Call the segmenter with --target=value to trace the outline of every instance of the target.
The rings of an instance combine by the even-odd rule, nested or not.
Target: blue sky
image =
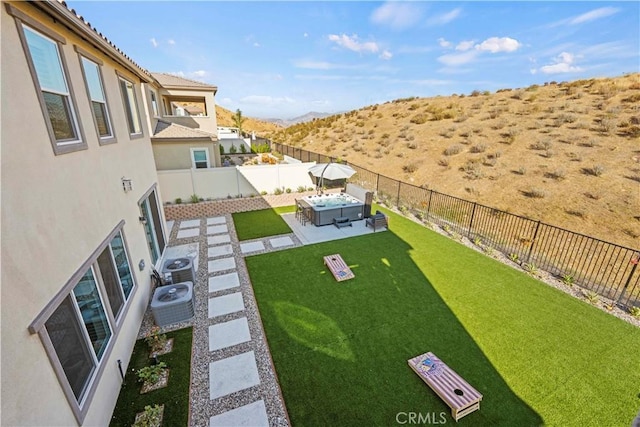
[[[137,2],[101,2],[67,1],[68,6],[74,9],[141,66],[151,71],[170,72],[218,86],[217,104],[234,111],[239,108],[245,116],[268,118],[291,118],[311,111],[332,112],[346,111],[399,98],[459,94],[480,90],[524,87],[551,81],[565,81],[595,77],[609,77],[640,71],[640,2],[362,2],[358,1],[296,2],[151,1]]]

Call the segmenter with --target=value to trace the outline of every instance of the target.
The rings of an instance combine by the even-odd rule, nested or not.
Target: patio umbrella
[[[308,171],[314,176],[320,178],[319,184],[320,183],[319,187],[322,187],[323,179],[325,178],[331,180],[342,179],[346,179],[350,177],[356,173],[354,169],[349,166],[344,164],[336,163],[330,162],[332,163],[323,163],[317,164],[311,167]]]

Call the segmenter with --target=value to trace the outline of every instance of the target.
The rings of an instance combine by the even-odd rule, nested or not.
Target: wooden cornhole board
[[[408,364],[429,387],[450,407],[452,416],[456,422],[461,418],[480,408],[480,402],[483,396],[454,371],[431,352],[428,352],[408,360]]]
[[[355,276],[339,254],[323,256],[324,263],[329,269],[333,275],[336,281],[342,281],[354,278]]]

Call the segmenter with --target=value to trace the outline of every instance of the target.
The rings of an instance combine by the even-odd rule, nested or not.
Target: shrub
[[[449,167],[450,165],[449,159],[442,157],[438,162],[439,165],[445,167]]]
[[[485,144],[477,144],[472,146],[471,146],[469,150],[472,153],[481,153],[485,152],[487,147],[486,146]]]
[[[602,175],[604,171],[604,167],[601,165],[595,165],[590,168],[588,168],[585,170],[587,173],[587,174],[598,177]]]
[[[279,188],[279,187],[274,190],[274,195],[279,195],[283,194],[283,192],[282,188]]]
[[[140,382],[147,382],[153,384],[158,382],[163,372],[167,366],[163,361],[159,363],[154,365],[146,366],[138,370],[136,373]]]
[[[286,188],[285,191],[288,195],[289,194],[292,192],[292,189],[290,188]]]
[[[516,172],[520,175],[525,175],[526,173],[526,168],[521,166],[521,168],[520,166]]]
[[[524,263],[522,266],[524,270],[525,271],[530,274],[533,275],[535,275],[536,274],[538,270],[537,266],[533,263]]]
[[[564,169],[558,168],[551,172],[547,173],[547,176],[551,178],[556,180],[560,180],[564,179],[566,175],[566,171]]]
[[[158,326],[155,326],[151,329],[151,333],[145,338],[145,342],[147,343],[149,347],[151,352],[154,353],[162,350],[165,348],[167,341],[167,337],[165,333],[160,334],[160,329]]]
[[[518,262],[519,258],[519,255],[516,253],[510,253],[508,257],[509,257],[510,260],[514,262]]]
[[[192,203],[198,203],[200,201],[200,197],[196,194],[192,194],[190,197],[191,204]]]
[[[264,196],[268,194],[268,192],[264,190],[259,193],[263,196]]]
[[[640,307],[636,306],[633,306],[629,308],[630,315],[636,318],[640,318]]]
[[[416,124],[423,124],[427,122],[429,120],[428,119],[427,115],[423,113],[418,113],[420,114],[417,114],[410,119],[410,122]]]
[[[156,404],[154,406],[146,405],[144,411],[140,417],[136,419],[132,427],[150,427],[160,425],[161,418],[163,413],[163,406]]]
[[[418,146],[417,143],[413,142],[408,142],[407,145],[408,148],[411,149],[417,149]]]
[[[240,145],[240,151],[242,154],[246,154],[247,153],[247,149],[245,144],[244,143]]]
[[[403,170],[408,173],[412,173],[416,171],[417,171],[418,167],[417,163],[413,162],[412,163],[406,164],[403,166]]]
[[[545,191],[541,189],[537,188],[532,188],[524,193],[526,196],[532,198],[544,198],[546,195]]]
[[[562,283],[569,286],[573,286],[575,279],[573,275],[569,273],[562,275]]]
[[[175,200],[175,204],[180,204],[182,203],[182,199],[180,198],[176,198]]]
[[[588,292],[584,293],[585,298],[592,304],[596,304],[599,300],[599,295],[596,293],[592,291],[586,291]]]
[[[300,193],[302,193],[306,191],[306,187],[304,186],[298,186],[297,188],[297,192]]]
[[[445,149],[443,153],[444,155],[449,156],[455,155],[460,153],[461,152],[463,147],[462,146],[458,144],[454,144]]]
[[[224,155],[225,153],[225,152],[224,148],[222,144],[219,144],[219,149],[220,155]]]

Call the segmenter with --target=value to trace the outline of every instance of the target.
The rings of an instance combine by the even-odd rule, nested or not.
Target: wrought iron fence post
[[[471,233],[474,217],[476,209],[477,203],[474,202],[473,205],[472,212],[469,225],[468,228],[468,237],[471,238]]]
[[[427,218],[430,222],[431,221],[430,212],[431,202],[433,191],[434,190],[429,190],[429,194],[427,208]]]
[[[537,237],[539,229],[541,222],[542,221],[538,220],[535,229],[533,238],[532,238],[528,254],[527,253],[527,258],[526,262],[529,263],[533,250],[534,245],[537,239]]]
[[[397,199],[396,206],[399,210],[400,206],[400,198],[401,182],[397,180],[398,184]]]
[[[622,291],[620,296],[618,297],[616,301],[616,305],[619,305],[622,298],[624,296],[627,289],[637,268],[638,264],[638,261],[636,260],[628,277]]]
[[[376,180],[375,189],[377,195],[379,188],[379,182],[380,174],[376,174]]]

